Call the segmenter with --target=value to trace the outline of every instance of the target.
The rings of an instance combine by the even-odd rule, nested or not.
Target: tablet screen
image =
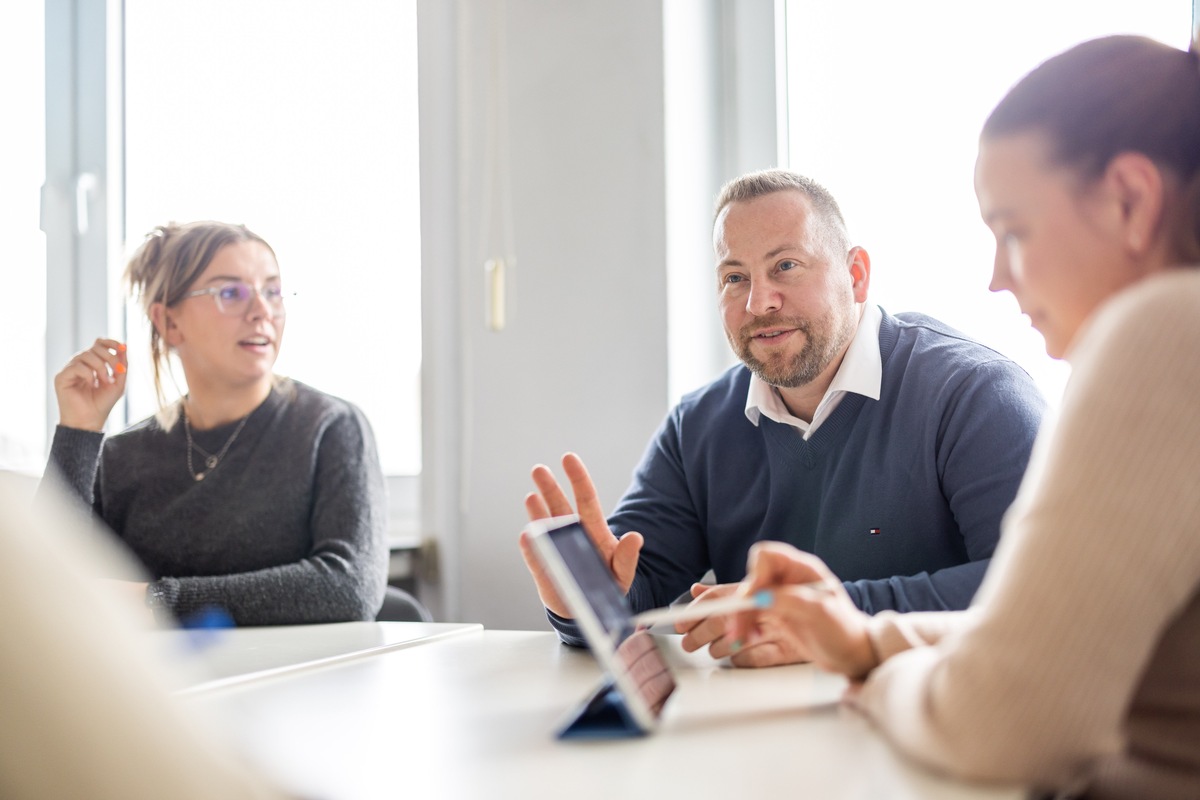
[[[603,643],[589,642],[594,652],[604,649],[612,655],[610,669],[621,672],[618,682],[634,689],[648,709],[657,717],[675,687],[675,681],[652,636],[645,629],[636,629],[627,599],[580,523],[575,522],[547,531],[548,537],[588,608],[608,638],[609,648],[604,648]],[[571,608],[581,624],[587,610]],[[573,592],[562,592],[569,603]],[[586,635],[588,625],[580,624]]]
[[[558,552],[599,622],[615,648],[633,633],[632,614],[626,597],[621,593],[617,584],[580,523],[572,523],[548,532]]]

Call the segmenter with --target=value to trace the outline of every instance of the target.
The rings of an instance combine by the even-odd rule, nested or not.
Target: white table
[[[400,648],[385,649],[260,680],[196,687],[188,701],[225,718],[243,751],[293,791],[311,798],[604,798],[610,800],[685,798],[801,798],[875,800],[879,798],[1017,800],[1024,795],[1018,789],[971,786],[937,777],[903,760],[856,714],[837,704],[845,681],[806,665],[746,671],[717,665],[704,655],[683,655],[675,637],[662,637],[678,670],[679,687],[666,706],[662,728],[652,736],[621,740],[563,742],[552,737],[559,721],[599,683],[599,670],[588,652],[563,647],[552,633],[470,630]]]
[[[230,629],[153,631],[154,643],[166,652],[167,657],[181,664],[181,693],[209,690],[249,682],[274,678],[297,671],[318,668],[468,632],[477,632],[483,628],[477,624],[374,622],[348,622],[335,624],[236,628]]]

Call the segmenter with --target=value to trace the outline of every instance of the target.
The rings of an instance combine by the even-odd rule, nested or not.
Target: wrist
[[[58,424],[61,427],[96,433],[103,433],[106,420],[88,420],[73,418],[65,415],[61,415]]]
[[[865,680],[868,675],[881,664],[881,660],[867,626],[864,625],[859,632],[858,639],[854,648],[853,663],[846,676],[856,681]]]

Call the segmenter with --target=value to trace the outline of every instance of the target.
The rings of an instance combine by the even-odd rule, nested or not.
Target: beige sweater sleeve
[[[144,627],[149,625],[147,612],[94,576],[133,572],[126,554],[113,549],[108,535],[67,512],[73,503],[55,487],[44,487],[37,515],[18,483],[0,471],[0,625],[7,640],[0,650],[0,793],[7,800],[86,797],[98,800],[161,797],[188,799],[281,800],[283,793],[237,754],[228,729],[170,692],[179,686],[181,665],[165,659]]]
[[[964,777],[1063,787],[1082,777],[1097,758],[1119,751],[1129,704],[1165,630],[1196,595],[1200,575],[1200,273],[1188,270],[1146,280],[1113,299],[1094,315],[1071,353],[1073,372],[1056,425],[1042,432],[1018,496],[1005,518],[1001,542],[972,610],[957,615],[882,615],[873,621],[872,638],[881,655],[894,655],[870,675],[858,703],[899,749],[927,764]]]

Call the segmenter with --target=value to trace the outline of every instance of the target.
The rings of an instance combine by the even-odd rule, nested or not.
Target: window
[[[359,0],[299,6],[274,0],[204,0],[164,3],[153,0],[125,0],[125,78],[126,250],[130,253],[156,224],[205,218],[244,223],[275,248],[287,289],[298,294],[289,302],[287,331],[277,371],[358,404],[372,422],[386,475],[417,475],[421,470],[419,392],[420,388],[421,314],[415,1]],[[130,422],[154,412],[154,397],[148,360],[131,368]],[[140,307],[131,303],[126,314],[131,355],[147,350],[148,332]]]
[[[46,444],[46,413],[47,381],[45,362],[46,298],[46,262],[44,238],[39,229],[39,188],[43,183],[45,156],[43,0],[20,0],[5,7],[5,24],[0,27],[0,72],[23,79],[0,81],[0,104],[6,123],[6,145],[0,152],[0,241],[4,242],[3,294],[0,305],[0,337],[6,344],[4,391],[0,393],[0,468],[40,474],[43,468]]]
[[[1183,49],[1187,46],[1192,18],[1189,0],[1149,0],[1137,3],[1096,3],[1084,0],[1012,0],[982,16],[977,5],[953,0],[916,0],[901,4],[872,0],[843,0],[837,3],[788,0],[786,8],[789,144],[791,167],[824,183],[840,202],[854,241],[867,249],[873,260],[872,297],[890,312],[917,310],[931,314],[1006,353],[1029,371],[1053,405],[1060,396],[1069,370],[1045,355],[1042,338],[1021,319],[1013,297],[988,293],[994,240],[980,221],[972,184],[978,133],[988,113],[1010,85],[1044,59],[1080,41],[1111,33],[1142,33]]]

